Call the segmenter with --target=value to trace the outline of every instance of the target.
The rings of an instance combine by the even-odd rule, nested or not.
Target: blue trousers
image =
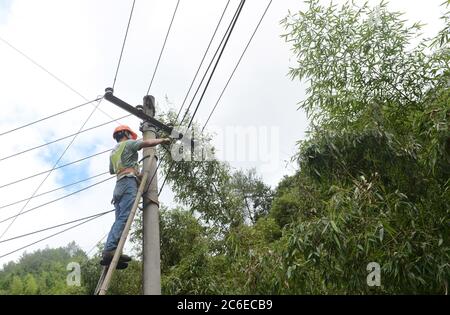
[[[115,221],[109,233],[105,246],[105,251],[111,251],[116,249],[130,213],[137,194],[138,188],[136,179],[133,177],[124,177],[117,182],[114,190],[113,197],[113,201],[115,208]]]

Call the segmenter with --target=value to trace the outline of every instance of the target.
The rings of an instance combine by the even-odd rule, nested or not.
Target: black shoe
[[[117,264],[116,269],[118,270],[122,270],[127,268],[128,267],[128,263],[120,261]],[[100,262],[100,265],[105,266],[109,266],[111,263],[111,261],[108,261],[104,259],[103,258]]]
[[[126,255],[122,254],[119,259],[120,262],[124,262],[127,263],[131,261],[132,259],[131,257]]]
[[[117,266],[116,267],[117,270],[122,270],[127,268],[128,267],[128,263],[122,262],[118,262]]]
[[[115,250],[111,251],[107,251],[103,252],[102,259],[103,261],[108,262],[108,261],[111,262],[114,256],[115,252]],[[131,261],[132,259],[131,257],[123,254],[119,256],[119,262],[125,262],[127,263]]]

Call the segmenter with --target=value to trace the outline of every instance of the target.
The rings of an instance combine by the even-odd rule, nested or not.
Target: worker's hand
[[[149,139],[142,141],[142,142],[139,149],[147,148],[150,147],[154,147],[158,145],[166,144],[170,144],[171,143],[171,139],[167,138],[160,138],[156,139]]]
[[[163,139],[159,139],[161,140],[161,144],[170,144],[172,140],[169,138],[161,138]]]

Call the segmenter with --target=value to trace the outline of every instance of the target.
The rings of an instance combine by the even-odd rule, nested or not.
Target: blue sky
[[[12,0],[0,0],[0,24],[5,23],[11,6]]]
[[[86,160],[57,170],[55,172],[63,175],[62,176],[58,176],[57,179],[58,184],[62,186],[84,179],[89,177],[89,168],[87,167],[91,161]],[[43,155],[44,160],[53,166],[64,151],[69,141],[65,141],[60,144],[54,144],[47,147]],[[58,164],[58,166],[64,165],[75,161],[68,155],[64,156]],[[79,153],[83,155],[83,157],[92,155],[96,153],[92,148],[84,150],[79,150]],[[101,156],[106,159],[107,154]],[[105,166],[105,172],[107,169]]]

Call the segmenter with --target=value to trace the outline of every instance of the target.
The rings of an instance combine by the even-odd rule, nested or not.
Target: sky
[[[104,89],[112,85],[132,2],[123,0],[0,0],[0,39],[5,40],[77,91],[73,91],[0,40],[0,133],[26,123],[96,98],[104,94]],[[218,150],[220,159],[237,169],[254,167],[266,183],[275,188],[281,177],[295,173],[296,165],[289,160],[295,154],[297,142],[305,137],[309,121],[297,105],[305,96],[305,87],[300,81],[292,81],[287,75],[289,67],[296,64],[289,45],[280,36],[284,31],[279,22],[290,11],[295,13],[306,6],[301,0],[274,0],[261,26],[209,124],[208,131],[216,135],[213,141]],[[155,95],[158,111],[177,110],[182,102],[227,0],[181,0],[150,94]],[[177,0],[137,0],[114,94],[133,105],[142,104]],[[108,181],[93,188],[18,217],[3,239],[112,209],[110,202],[115,181]],[[268,2],[261,0],[248,0],[201,106],[196,118],[200,124],[206,120]],[[94,105],[87,105],[77,110],[0,137],[2,142],[1,157],[77,132],[94,109]],[[0,162],[0,186],[39,172],[51,169],[71,139]],[[111,214],[26,249],[30,252],[41,248],[63,246],[74,240],[87,252],[109,231],[114,218]],[[424,35],[431,36],[441,28],[439,17],[443,14],[442,0],[392,0],[388,7],[405,12],[406,20],[425,22]],[[108,170],[108,153],[53,172],[37,192],[41,193]],[[59,164],[64,164],[112,148],[114,142],[111,136],[115,123],[92,131],[80,134]],[[0,206],[31,196],[46,175],[42,175],[26,181],[0,189]],[[128,114],[104,100],[86,124],[87,128]],[[21,239],[0,244],[0,256],[57,231],[53,230]],[[31,200],[25,211],[83,187],[77,185]],[[11,207],[0,208],[0,221],[21,211],[25,202]],[[223,33],[239,1],[232,0],[218,33]],[[174,205],[170,187],[166,187],[159,200],[166,205]],[[137,117],[119,120],[137,131],[139,126]],[[22,250],[0,260],[0,265],[21,256]],[[106,174],[95,179],[87,184],[109,178]],[[0,233],[8,226],[9,222],[0,223]]]

